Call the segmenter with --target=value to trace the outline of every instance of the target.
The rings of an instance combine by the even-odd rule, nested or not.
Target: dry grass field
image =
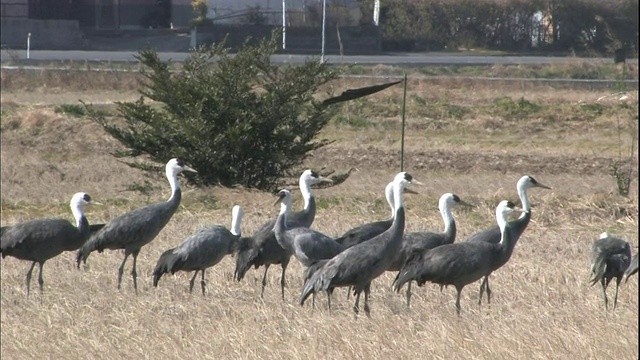
[[[25,275],[30,264],[10,257],[1,261],[1,352],[5,359],[457,359],[638,359],[638,276],[621,285],[617,310],[605,312],[601,289],[587,285],[591,244],[604,230],[624,238],[638,251],[638,175],[634,170],[629,197],[620,196],[609,166],[617,160],[628,157],[633,130],[631,115],[638,112],[637,92],[630,94],[625,106],[615,97],[597,100],[612,90],[576,90],[528,84],[482,84],[440,81],[436,83],[414,80],[408,83],[405,169],[425,184],[416,195],[406,195],[407,231],[443,231],[436,200],[445,192],[453,192],[477,207],[470,210],[454,209],[459,241],[495,223],[495,207],[501,199],[517,200],[515,184],[522,175],[531,175],[554,190],[533,189],[529,194],[534,207],[532,221],[518,243],[510,262],[491,276],[492,304],[477,305],[479,281],[463,289],[461,317],[454,312],[455,290],[450,287],[441,293],[436,285],[415,286],[411,309],[406,309],[404,296],[389,289],[395,273],[388,273],[372,282],[371,318],[354,316],[344,288],[334,292],[333,313],[327,311],[325,295],[319,296],[316,309],[297,305],[302,283],[302,266],[293,258],[287,272],[286,300],[279,299],[279,266],[271,267],[264,299],[259,298],[262,269],[249,271],[242,282],[233,281],[235,259],[228,257],[207,272],[208,294],[188,293],[189,273],[163,277],[157,289],[151,286],[151,272],[160,254],[203,226],[213,224],[230,226],[232,205],[244,207],[243,234],[248,235],[279,212],[272,194],[240,189],[190,187],[182,177],[183,202],[171,221],[155,240],[143,248],[138,259],[139,295],[134,293],[127,263],[121,292],[116,290],[117,269],[124,256],[119,252],[93,253],[79,270],[75,268],[74,253],[64,253],[44,266],[45,293],[25,296]],[[165,178],[150,177],[121,163],[109,154],[121,146],[90,120],[57,111],[60,105],[84,101],[104,104],[137,98],[133,79],[84,75],[78,79],[42,75],[40,82],[3,72],[1,151],[1,218],[3,226],[46,215],[72,219],[68,204],[73,193],[84,190],[103,205],[88,208],[88,220],[97,224],[138,206],[167,199],[170,189]],[[382,190],[399,169],[401,86],[396,86],[367,99],[350,103],[322,135],[336,142],[316,152],[305,166],[343,171],[355,166],[360,170],[339,186],[315,190],[319,208],[313,227],[334,237],[359,224],[388,217]],[[336,89],[373,82],[369,80],[338,80]],[[130,188],[147,181],[153,189],[148,196]],[[302,207],[299,192],[295,192],[294,208]],[[638,168],[637,150],[632,163]]]

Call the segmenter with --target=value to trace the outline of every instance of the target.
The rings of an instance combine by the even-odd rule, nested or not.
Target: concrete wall
[[[12,48],[26,48],[27,33],[31,33],[31,49],[54,49],[58,50],[69,49],[79,49],[82,45],[82,34],[79,27],[78,21],[72,20],[41,20],[18,18],[12,18],[4,17],[1,21],[1,42],[3,47]]]
[[[28,18],[28,0],[2,0],[0,3],[0,17],[4,19],[5,17],[12,18]]]
[[[196,30],[196,39],[193,43],[197,45],[220,43],[227,35],[227,47],[236,48],[244,43],[249,36],[256,41],[270,36],[274,26],[252,26],[212,25],[210,26],[198,26]],[[340,27],[340,34],[343,47],[343,55],[368,54],[377,54],[381,52],[381,36],[379,27],[369,26],[361,27]],[[288,53],[321,54],[322,37],[321,28],[301,27],[287,27],[286,32],[286,49],[279,52]],[[325,54],[340,54],[340,49],[336,27],[326,28],[325,41]]]

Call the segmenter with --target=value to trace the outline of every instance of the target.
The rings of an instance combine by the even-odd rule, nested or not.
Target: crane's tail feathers
[[[234,273],[234,279],[238,281],[242,280],[246,272],[254,265],[254,261],[258,254],[258,250],[253,247],[253,238],[247,237],[243,237],[237,241],[235,252],[236,260],[236,265]]]
[[[102,229],[106,224],[102,223],[104,224],[90,224],[89,229],[90,227],[90,232],[91,236],[95,235],[98,231]]]
[[[599,282],[603,277],[606,271],[606,254],[602,252],[597,252],[592,259],[591,265],[589,282],[591,286],[592,286]]]
[[[307,298],[315,292],[314,287],[311,281],[307,281],[304,285],[302,293],[299,299],[299,302],[302,307]]]

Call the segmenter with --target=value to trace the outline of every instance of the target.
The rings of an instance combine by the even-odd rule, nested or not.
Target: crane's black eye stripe
[[[405,173],[405,180],[410,182],[412,181],[412,177],[409,173]]]
[[[537,182],[533,177],[529,176],[530,183],[531,181],[533,184],[537,184]]]
[[[510,202],[512,201],[507,201],[507,207],[512,208],[516,207],[515,206],[514,203]]]
[[[183,160],[180,158],[176,158],[176,163],[177,161],[178,166],[183,167],[185,165]]]
[[[88,194],[84,194],[83,199],[88,202],[91,202],[91,198]]]
[[[317,172],[313,171],[311,171],[311,176],[315,178],[318,178],[319,176]]]
[[[456,195],[454,193],[453,197],[454,201],[459,202],[460,202],[460,198]]]

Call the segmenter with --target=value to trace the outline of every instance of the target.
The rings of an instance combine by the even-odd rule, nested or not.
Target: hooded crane
[[[590,277],[590,284],[592,286],[599,282],[601,283],[604,299],[605,309],[609,308],[606,290],[612,279],[616,278],[616,288],[614,298],[614,311],[617,304],[618,288],[625,271],[629,267],[631,260],[631,249],[628,242],[619,238],[614,237],[605,232],[601,234],[600,238],[593,243],[592,247]]]
[[[625,282],[627,282],[630,276],[635,275],[638,271],[638,253],[636,253],[633,257],[631,261],[631,263],[627,269],[624,274]]]
[[[409,184],[413,183],[420,184],[418,181],[414,181],[409,173],[401,172],[395,176],[393,185],[394,199],[398,199],[395,204],[395,210],[394,219],[391,227],[381,234],[369,240],[346,249],[328,261],[305,281],[299,304],[304,305],[305,300],[313,293],[325,291],[330,295],[335,287],[353,287],[356,298],[353,310],[357,316],[359,312],[359,301],[361,292],[365,292],[364,309],[366,314],[370,317],[369,298],[371,282],[386,271],[393,261],[400,250],[405,226],[405,211],[403,206],[402,195],[404,188]],[[329,296],[329,310],[331,305]]]
[[[450,193],[444,193],[439,200],[439,209],[444,222],[444,232],[440,233],[428,232],[417,232],[405,233],[402,247],[400,252],[393,263],[386,271],[400,271],[405,262],[414,253],[424,253],[432,249],[442,245],[451,244],[455,241],[456,233],[456,223],[450,209],[455,206],[465,206],[469,207],[473,206],[460,199],[457,195]],[[406,294],[407,307],[410,307],[411,289],[411,282],[408,283]]]
[[[456,306],[457,315],[460,315],[460,297],[462,289],[467,285],[474,282],[491,273],[495,266],[509,249],[513,240],[511,228],[507,218],[510,213],[522,210],[509,201],[503,199],[496,209],[496,218],[501,234],[501,239],[499,243],[481,242],[461,242],[440,246],[424,253],[415,253],[409,258],[396,277],[393,284],[393,289],[398,293],[403,285],[411,280],[415,280],[419,286],[423,286],[427,281],[442,285],[454,285],[457,291]]]
[[[393,198],[393,182],[389,182],[385,188],[385,197],[391,209],[391,216],[389,219],[366,223],[351,229],[346,232],[340,237],[335,239],[335,241],[342,245],[345,249],[370,239],[380,234],[389,229],[393,222],[394,214],[395,212]]]
[[[306,227],[287,227],[286,222],[291,206],[291,194],[289,190],[283,189],[278,194],[278,198],[274,204],[281,203],[281,209],[273,229],[277,241],[280,246],[291,253],[301,262],[303,266],[308,267],[318,261],[331,258],[342,251],[342,246],[336,242],[333,238],[319,232]]]
[[[125,249],[124,258],[118,270],[117,288],[120,289],[125,262],[129,256],[133,255],[133,263],[131,272],[134,288],[137,294],[137,274],[136,267],[137,257],[142,247],[152,241],[169,221],[181,202],[181,191],[177,176],[183,171],[198,172],[188,166],[179,158],[174,158],[167,163],[165,169],[167,177],[171,187],[172,193],[168,201],[142,207],[114,218],[79,249],[76,259],[78,268],[81,261],[85,263],[90,253],[96,250],[101,253],[105,249]]]
[[[262,282],[261,293],[261,298],[263,297],[266,284],[267,272],[270,266],[276,264],[280,264],[282,268],[280,283],[281,287],[281,296],[284,301],[285,273],[292,253],[279,245],[275,237],[273,230],[276,220],[276,218],[264,224],[252,237],[241,238],[236,252],[236,266],[234,274],[234,278],[239,281],[242,280],[247,270],[252,266],[256,267],[265,266]],[[315,199],[311,191],[311,185],[323,182],[332,182],[331,180],[318,175],[316,172],[308,169],[304,171],[300,177],[299,182],[300,190],[304,200],[304,207],[302,211],[291,213],[286,222],[289,228],[300,226],[310,228],[315,217],[316,207]]]
[[[194,282],[198,272],[201,272],[201,284],[202,294],[205,295],[205,270],[220,262],[225,256],[233,252],[241,234],[240,226],[243,214],[242,208],[237,205],[232,208],[232,223],[230,231],[223,226],[216,225],[203,228],[185,239],[179,246],[166,251],[160,256],[153,273],[153,286],[157,287],[159,279],[167,272],[173,274],[178,271],[194,271],[194,274],[190,281],[190,292],[193,292]]]
[[[79,192],[72,197],[70,204],[71,210],[76,221],[75,226],[67,220],[56,218],[36,219],[10,226],[3,227],[0,239],[1,244],[0,249],[2,259],[6,256],[12,256],[18,259],[32,261],[32,265],[26,275],[26,286],[27,296],[29,295],[32,272],[36,264],[39,264],[39,275],[38,280],[40,293],[43,289],[43,279],[42,274],[44,262],[60,254],[64,251],[75,251],[87,241],[91,234],[91,228],[84,213],[84,206],[91,204],[96,204],[87,193]]]
[[[519,238],[527,227],[531,218],[531,206],[528,197],[528,189],[537,187],[550,190],[551,188],[538,182],[532,176],[524,175],[517,183],[517,190],[524,212],[517,220],[510,222],[511,233],[512,239],[510,247],[503,255],[501,259],[495,263],[492,272],[500,268],[508,262],[513,252],[513,250]],[[467,241],[474,242],[482,242],[497,243],[501,241],[500,229],[496,226],[490,228],[477,233],[471,236]],[[486,289],[488,303],[490,303],[491,291],[489,284],[489,277],[491,272],[483,278],[480,289],[478,304],[481,304],[483,294]]]

